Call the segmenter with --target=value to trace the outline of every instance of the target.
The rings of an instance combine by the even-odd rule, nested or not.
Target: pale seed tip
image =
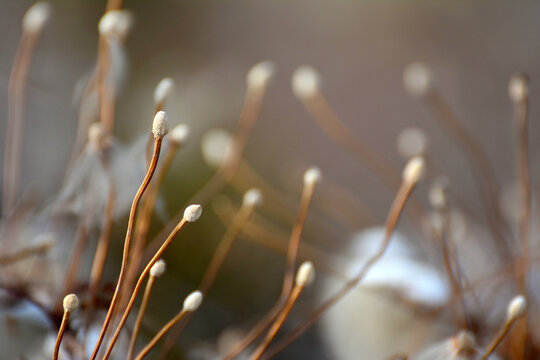
[[[201,149],[204,161],[212,167],[217,167],[221,166],[226,159],[229,147],[232,141],[231,136],[228,132],[219,128],[211,129],[204,134],[201,141]]]
[[[202,206],[200,205],[190,205],[185,209],[183,218],[188,222],[194,222],[198,220],[201,215],[202,211]]]
[[[155,138],[157,139],[161,139],[169,132],[168,117],[165,111],[158,111],[154,117],[152,128],[152,132]]]
[[[118,37],[120,38],[126,36],[130,29],[132,25],[133,21],[133,16],[130,11],[124,10],[112,10],[105,13],[100,20],[98,26],[99,33],[103,36],[108,37]]]
[[[197,310],[200,306],[202,302],[203,298],[203,294],[199,291],[194,291],[186,297],[183,303],[183,310],[189,312],[193,312]]]
[[[514,102],[521,102],[527,99],[529,91],[528,82],[528,78],[524,75],[521,74],[512,76],[509,82],[508,88],[508,92],[510,100]]]
[[[454,338],[455,343],[455,347],[458,354],[466,354],[475,350],[476,344],[476,340],[474,336],[471,332],[467,331],[460,331]]]
[[[157,85],[154,91],[153,95],[154,103],[157,105],[163,105],[167,100],[174,90],[175,86],[174,79],[168,77],[161,80]]]
[[[101,148],[104,141],[105,137],[106,134],[102,124],[99,122],[95,122],[90,125],[88,129],[88,144],[94,149],[99,149]]]
[[[27,11],[24,16],[22,24],[23,30],[30,33],[35,33],[40,32],[50,17],[52,8],[49,2],[42,1],[44,2],[38,2],[32,5]]]
[[[416,97],[422,97],[426,95],[431,89],[432,84],[432,80],[431,72],[428,67],[424,64],[416,62],[409,65],[405,68],[403,75],[403,81],[405,89],[411,96]]]
[[[424,158],[421,156],[415,156],[409,160],[404,169],[402,174],[402,178],[404,182],[411,184],[416,184],[421,178],[424,174],[426,166]]]
[[[253,66],[248,72],[246,78],[247,87],[260,88],[266,87],[273,76],[275,72],[275,66],[273,62],[269,61],[262,61]]]
[[[443,209],[447,206],[446,191],[445,187],[442,185],[437,183],[431,186],[428,193],[428,197],[430,204],[433,208],[438,210]]]
[[[322,178],[322,174],[319,168],[315,166],[311,167],[305,171],[303,179],[305,187],[306,186],[312,186],[319,182]]]
[[[525,315],[527,306],[526,298],[522,295],[517,295],[519,296],[514,297],[509,304],[507,310],[507,316],[509,320],[515,320]]]
[[[183,145],[186,141],[189,136],[190,130],[189,125],[185,124],[181,124],[176,126],[171,130],[170,137],[170,141],[174,142],[177,145]]]
[[[410,159],[411,157],[424,154],[427,148],[427,137],[423,130],[416,128],[410,127],[401,131],[398,136],[396,143],[398,152],[402,157],[406,159]]]
[[[159,259],[151,268],[150,271],[150,275],[153,277],[159,277],[164,274],[164,273],[166,269],[166,264],[163,260]]]
[[[243,197],[243,205],[246,206],[253,207],[258,206],[262,204],[263,198],[262,192],[258,189],[256,188],[252,188],[245,192],[245,193]]]
[[[295,281],[297,286],[304,287],[309,286],[314,281],[315,277],[315,271],[312,262],[308,261],[307,261],[303,263],[302,263],[297,272],[297,273]]]
[[[292,77],[292,89],[295,96],[301,99],[307,99],[311,98],[316,95],[319,91],[321,82],[320,77],[317,71],[311,66],[307,65],[303,65],[296,69]]]
[[[63,302],[63,306],[64,312],[69,313],[73,312],[77,309],[79,305],[79,301],[78,297],[74,294],[69,294],[64,297]]]

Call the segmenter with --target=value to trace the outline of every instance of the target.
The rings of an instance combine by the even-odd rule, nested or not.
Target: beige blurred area
[[[315,195],[313,215],[308,218],[304,240],[326,254],[339,253],[352,233],[367,225],[382,224],[393,196],[355,157],[349,154],[322,132],[290,90],[290,78],[296,66],[311,64],[320,72],[324,93],[333,109],[356,135],[400,170],[406,161],[397,155],[395,140],[401,130],[412,125],[424,129],[429,137],[429,150],[449,178],[456,195],[476,212],[482,209],[465,154],[455,145],[421,103],[410,98],[402,87],[402,71],[410,62],[421,61],[431,66],[436,83],[467,128],[478,137],[493,163],[499,185],[510,183],[515,177],[515,141],[511,104],[507,95],[508,78],[517,71],[525,71],[531,78],[530,159],[533,190],[537,192],[540,173],[539,133],[540,75],[540,3],[535,1],[284,1],[221,1],[125,0],[125,7],[135,14],[135,25],[126,43],[127,67],[116,111],[116,135],[128,144],[150,129],[153,109],[152,92],[159,79],[172,76],[178,88],[166,107],[172,124],[188,123],[193,131],[188,145],[178,154],[163,191],[168,216],[172,216],[213,171],[202,161],[199,144],[202,134],[213,126],[233,130],[241,110],[245,88],[245,75],[251,66],[264,59],[276,63],[276,76],[265,97],[262,110],[245,150],[245,159],[262,177],[289,198],[294,207],[298,202],[304,169],[313,164],[321,167],[324,179],[345,187],[372,212],[376,223],[356,215],[346,204],[341,210],[350,215],[346,225],[331,220],[320,224],[325,197]],[[54,14],[39,43],[31,69],[25,106],[25,127],[22,186],[32,197],[46,203],[58,192],[74,140],[78,116],[73,96],[78,82],[90,73],[96,60],[97,23],[105,8],[105,1],[52,0]],[[270,306],[278,295],[284,263],[283,256],[260,245],[239,241],[235,246],[205,304],[207,309],[193,318],[180,344],[185,350],[202,341],[214,342],[217,335],[228,326],[248,326]],[[187,292],[194,290],[225,228],[208,205],[200,224],[186,231],[184,240],[174,245],[167,259],[170,271],[176,274],[156,287],[159,293],[149,306],[153,317],[144,326],[152,332],[173,315]],[[31,1],[1,0],[0,5],[0,132],[4,135],[9,72],[20,34],[20,20]],[[309,332],[276,358],[284,359],[330,359],[316,330]],[[310,299],[302,302],[287,326],[293,325],[308,315]],[[295,216],[284,216],[276,225],[287,235]],[[241,195],[230,189],[226,193],[238,206]],[[115,233],[121,238],[122,225]]]

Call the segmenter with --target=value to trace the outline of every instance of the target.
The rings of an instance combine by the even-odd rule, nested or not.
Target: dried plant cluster
[[[531,229],[534,216],[528,161],[528,78],[520,73],[509,80],[509,99],[513,103],[516,144],[517,190],[501,208],[498,200],[502,193],[489,160],[474,134],[457,118],[427,66],[417,62],[404,69],[403,84],[410,96],[424,104],[467,157],[477,184],[484,211],[477,215],[460,206],[436,159],[430,156],[426,134],[418,128],[405,129],[397,140],[398,151],[406,160],[401,176],[379,152],[371,150],[340,120],[322,93],[320,74],[310,66],[300,66],[292,76],[292,90],[318,125],[337,144],[352,154],[395,194],[384,225],[357,234],[349,250],[355,261],[339,264],[302,241],[302,234],[313,198],[323,181],[319,167],[306,168],[296,218],[287,241],[257,212],[265,197],[284,196],[258,177],[242,156],[270,82],[276,73],[273,62],[263,61],[247,72],[245,101],[234,134],[211,129],[201,141],[204,158],[217,171],[193,196],[192,201],[152,239],[149,229],[163,181],[175,155],[190,137],[187,124],[171,126],[165,109],[175,85],[171,78],[165,78],[154,88],[154,121],[139,143],[125,149],[113,134],[117,86],[114,62],[132,26],[132,14],[121,8],[121,1],[109,0],[108,8],[98,24],[99,42],[96,67],[84,90],[75,144],[62,188],[50,205],[29,207],[19,186],[23,142],[25,89],[35,47],[51,15],[51,6],[45,2],[35,3],[22,19],[23,30],[10,78],[2,183],[2,214],[0,251],[0,359],[121,359],[166,358],[195,312],[204,310],[204,300],[238,236],[266,240],[283,250],[286,261],[281,290],[272,307],[248,330],[233,339],[220,339],[212,351],[190,353],[188,357],[210,359],[267,359],[275,356],[320,320],[320,330],[331,355],[338,359],[535,359],[540,347],[538,309],[539,284],[534,282],[535,242]],[[214,209],[228,226],[197,286],[185,299],[177,312],[150,340],[139,337],[154,285],[166,272],[165,256],[172,241],[181,241],[182,229],[198,220],[205,206],[229,186],[237,187],[238,177],[252,182],[238,209],[224,203]],[[317,286],[319,295],[301,321],[293,324],[290,317],[306,288],[315,282],[315,267],[325,275]],[[121,258],[112,260],[111,245],[113,224],[129,213]],[[403,215],[413,226],[420,241],[415,244],[395,230]],[[120,263],[113,285],[104,281],[104,269],[107,262]],[[429,257],[418,256],[414,249],[428,241],[437,252]],[[428,184],[427,206],[415,190],[420,183]],[[71,233],[69,251],[57,239],[65,233]],[[81,263],[90,258],[91,272],[81,275]],[[95,251],[88,244],[97,232]],[[329,207],[326,216],[337,217]]]

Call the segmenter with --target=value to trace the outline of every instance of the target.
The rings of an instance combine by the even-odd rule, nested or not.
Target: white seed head
[[[263,200],[263,196],[260,190],[256,188],[252,188],[245,192],[244,196],[243,197],[243,205],[246,206],[253,207],[261,205]]]
[[[130,11],[124,10],[112,10],[105,13],[100,20],[98,26],[99,33],[103,36],[108,37],[116,37],[120,38],[125,37],[131,28],[133,23],[133,16]]]
[[[156,87],[153,94],[153,97],[155,105],[163,105],[167,100],[170,96],[174,90],[175,86],[174,79],[168,77],[161,80]]]
[[[47,22],[50,17],[52,9],[50,3],[43,1],[34,4],[28,9],[24,16],[22,23],[23,31],[30,33],[37,33],[41,31]]]
[[[421,179],[424,174],[426,166],[424,158],[421,156],[415,156],[409,160],[404,169],[402,174],[402,178],[404,182],[411,184],[415,184]]]
[[[428,194],[428,196],[430,204],[433,208],[438,210],[446,208],[447,204],[446,194],[446,190],[444,186],[442,184],[436,183],[430,187]]]
[[[305,171],[303,179],[304,185],[305,186],[312,186],[321,181],[322,177],[322,174],[319,168],[315,166],[311,167]]]
[[[295,96],[301,99],[308,99],[313,97],[319,92],[321,83],[319,73],[311,66],[307,65],[303,65],[296,69],[292,77],[292,89]]]
[[[183,305],[183,309],[184,311],[193,312],[197,310],[201,304],[203,299],[203,294],[199,291],[194,291],[185,298]]]
[[[165,111],[158,111],[154,117],[152,128],[152,132],[155,138],[157,139],[161,139],[169,132],[168,117]]]
[[[101,149],[106,136],[106,133],[101,123],[99,122],[95,122],[90,125],[88,129],[88,143],[91,148],[95,150],[100,149]]]
[[[205,161],[209,166],[218,168],[226,159],[229,148],[231,144],[231,137],[229,133],[225,130],[216,128],[208,131],[203,135],[201,142],[201,149],[203,157]]]
[[[507,308],[507,318],[510,320],[515,320],[525,315],[527,306],[526,298],[522,295],[518,295],[512,299]]]
[[[467,331],[461,331],[453,337],[455,349],[457,354],[468,354],[475,351],[476,344],[476,340],[474,336],[471,332]]]
[[[313,282],[315,278],[315,270],[313,265],[311,261],[307,261],[303,263],[302,263],[299,268],[297,272],[295,281],[297,286],[304,287],[308,286],[313,283]]]
[[[159,259],[151,268],[150,271],[150,275],[153,277],[159,277],[164,274],[164,273],[166,269],[166,264],[163,260]]]
[[[171,130],[171,132],[169,136],[170,141],[173,142],[177,145],[183,145],[186,141],[189,135],[190,131],[189,125],[185,124],[181,124],[176,126]]]
[[[514,102],[521,102],[527,99],[529,91],[528,80],[526,76],[521,74],[512,76],[509,82],[508,89],[509,98]]]
[[[275,66],[273,62],[269,61],[264,61],[258,63],[251,68],[248,72],[246,77],[246,81],[248,88],[262,88],[266,87],[273,76],[275,71]]]
[[[423,130],[414,127],[410,127],[405,129],[400,132],[397,138],[397,150],[399,154],[405,159],[409,159],[414,156],[421,155],[425,153],[427,146],[427,139],[426,135]]]
[[[426,95],[431,89],[432,85],[432,79],[431,72],[427,66],[421,63],[412,63],[405,68],[403,75],[403,81],[405,89],[411,96],[416,97],[422,97]]]
[[[63,300],[63,306],[64,312],[68,312],[70,313],[74,311],[78,308],[79,304],[79,300],[77,296],[74,294],[68,294],[70,295],[65,296]]]
[[[187,221],[190,222],[194,222],[198,220],[201,215],[202,211],[202,206],[197,204],[198,205],[191,205],[186,208],[184,212],[183,218]]]

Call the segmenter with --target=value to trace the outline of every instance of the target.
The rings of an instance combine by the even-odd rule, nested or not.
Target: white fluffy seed
[[[403,75],[403,81],[405,89],[411,96],[416,97],[420,97],[424,96],[431,90],[432,82],[432,78],[431,73],[429,69],[426,65],[417,62],[409,65],[405,68]]]
[[[153,95],[154,103],[157,105],[163,105],[167,100],[170,96],[174,90],[175,86],[174,79],[168,77],[161,80],[157,85],[154,91]]]
[[[315,272],[313,264],[309,261],[305,261],[307,262],[302,263],[297,272],[295,281],[297,286],[304,287],[309,286],[314,281],[315,277]]]
[[[150,271],[150,275],[153,277],[159,277],[164,274],[164,273],[166,269],[166,264],[163,260],[159,259],[151,268]]]
[[[105,139],[106,133],[103,127],[103,125],[99,122],[95,122],[90,125],[88,129],[88,143],[91,148],[95,150],[101,149],[104,141]]]
[[[402,178],[404,182],[411,184],[416,184],[421,178],[424,174],[426,165],[423,156],[415,156],[409,160],[404,169],[402,174]]]
[[[510,320],[515,320],[525,315],[527,306],[526,298],[522,295],[517,295],[519,296],[514,297],[509,304],[507,310],[507,318]]]
[[[152,128],[152,132],[155,138],[160,139],[161,139],[169,132],[168,117],[165,111],[158,111],[154,117]]]
[[[421,155],[425,153],[427,146],[427,138],[423,130],[414,127],[410,127],[403,130],[398,135],[396,143],[398,152],[403,158],[408,159],[414,156]]]
[[[68,312],[70,313],[74,311],[78,308],[79,304],[79,300],[77,296],[74,294],[68,294],[70,295],[65,296],[63,300],[63,306],[64,312]]]
[[[199,291],[194,291],[185,298],[183,305],[183,310],[189,312],[193,312],[197,310],[201,304],[203,299],[203,294]]]
[[[42,2],[38,2],[31,6],[24,15],[22,23],[23,31],[30,33],[37,33],[41,31],[47,22],[50,17],[51,13],[51,7],[50,3],[44,1]]]
[[[523,75],[516,75],[511,78],[509,82],[508,89],[509,98],[514,102],[521,102],[527,99],[529,91],[527,78]]]
[[[305,186],[312,186],[319,182],[322,178],[322,174],[319,168],[315,166],[311,167],[305,171],[303,179],[304,185]]]
[[[184,212],[183,218],[188,222],[194,222],[198,220],[201,215],[202,211],[202,206],[197,204],[198,205],[191,205],[186,208]]]
[[[303,65],[296,69],[292,77],[292,89],[295,96],[301,99],[308,99],[313,97],[319,92],[321,83],[319,73],[311,66],[307,65]]]
[[[186,141],[189,136],[190,130],[189,125],[185,124],[181,124],[176,126],[171,130],[169,137],[170,141],[175,143],[178,147],[178,145],[183,145]]]
[[[252,188],[245,192],[244,196],[243,197],[243,205],[246,206],[253,207],[261,205],[263,200],[263,196],[260,190],[256,188]]]
[[[122,37],[126,36],[130,29],[133,23],[133,16],[129,11],[125,10],[112,10],[105,13],[100,20],[98,26],[99,33],[103,36],[108,37]]]
[[[264,61],[258,63],[251,68],[248,72],[246,77],[246,81],[248,88],[262,88],[266,87],[273,76],[275,71],[275,65],[270,61]]]
[[[201,149],[203,157],[206,163],[212,167],[217,167],[221,166],[226,159],[229,147],[231,144],[231,138],[230,134],[226,131],[222,129],[217,128],[207,131],[203,136],[201,142]]]

